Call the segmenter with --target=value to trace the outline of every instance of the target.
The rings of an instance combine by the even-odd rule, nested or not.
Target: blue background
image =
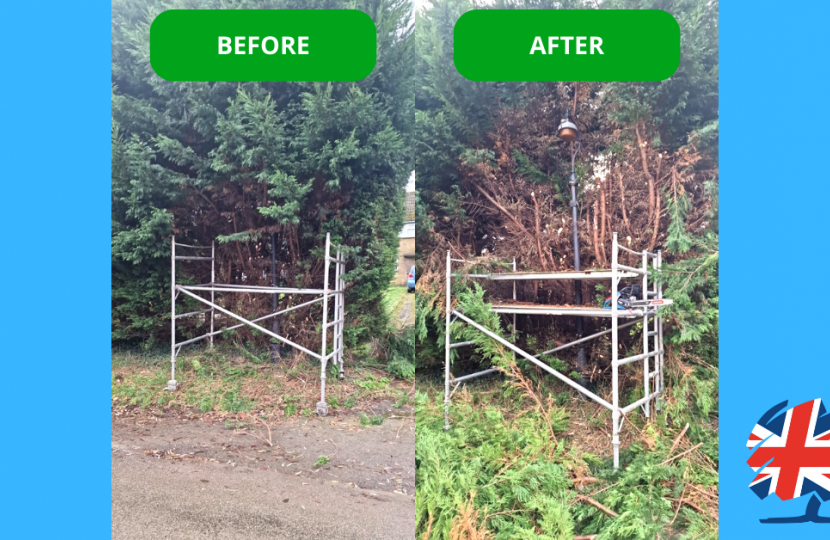
[[[39,2],[36,14],[22,2],[4,6],[2,101],[0,217],[0,277],[4,286],[0,316],[4,383],[0,398],[5,418],[0,455],[3,482],[0,529],[5,538],[110,538],[110,461],[110,3]],[[793,405],[818,397],[830,399],[827,346],[828,322],[821,312],[827,292],[822,285],[828,266],[827,243],[830,185],[826,148],[830,124],[826,84],[828,4],[812,0],[787,7],[778,2],[726,3],[721,7],[721,138],[721,259],[720,514],[721,538],[830,538],[830,525],[760,525],[758,518],[802,514],[807,500],[780,502],[774,495],[761,502],[747,487],[754,474],[746,464],[750,451],[744,446],[754,423],[767,408],[786,399]]]
[[[828,2],[809,1],[790,4],[779,2],[722,2],[720,10],[720,240],[721,244],[720,271],[720,538],[830,538],[830,525],[761,525],[759,518],[803,515],[808,498],[782,502],[775,494],[761,501],[747,488],[755,473],[745,464],[751,453],[745,446],[753,425],[768,408],[787,399],[790,407],[815,398],[830,400],[830,364],[826,337],[830,331],[830,321],[823,312],[828,292],[828,218],[830,214],[830,171],[828,167],[828,135],[830,131],[827,84]],[[821,515],[830,515],[830,503],[820,510]]]
[[[11,539],[105,539],[111,535],[110,350],[110,2],[13,2],[3,3],[0,90],[0,251],[0,333],[3,376],[0,406],[3,416],[0,449],[0,500],[0,537]]]

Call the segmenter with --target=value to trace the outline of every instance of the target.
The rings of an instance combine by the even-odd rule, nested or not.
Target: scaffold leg
[[[445,353],[445,374],[444,413],[444,431],[450,430],[449,415],[450,393],[450,355],[451,349],[450,345],[451,341],[450,331],[451,319],[451,259],[450,252],[448,249],[446,264],[446,300]]]

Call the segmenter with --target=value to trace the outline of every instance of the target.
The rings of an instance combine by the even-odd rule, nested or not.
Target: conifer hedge
[[[270,283],[270,237],[275,233],[280,281],[290,286],[322,286],[323,267],[321,256],[326,233],[331,233],[333,242],[346,244],[349,263],[347,279],[348,323],[345,332],[350,343],[360,342],[388,325],[380,300],[394,273],[405,183],[412,169],[410,145],[414,115],[413,58],[410,5],[405,0],[327,1],[253,0],[114,0],[112,22],[112,336],[115,344],[149,346],[169,339],[169,236],[174,233],[180,242],[203,245],[217,241],[217,282]],[[175,8],[209,9],[358,8],[371,16],[378,29],[378,64],[370,76],[356,83],[298,83],[168,82],[155,75],[149,63],[149,26],[158,12]],[[313,330],[302,311],[288,319],[287,334],[302,342]],[[228,298],[249,314],[267,308],[271,299],[252,299]],[[203,280],[204,268],[183,266],[183,279]]]

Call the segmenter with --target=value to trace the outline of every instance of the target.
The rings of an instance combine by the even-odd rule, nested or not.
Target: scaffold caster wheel
[[[326,402],[322,401],[318,402],[316,407],[316,411],[319,416],[326,416],[327,414],[328,407]]]
[[[167,386],[165,388],[166,391],[176,391],[178,388],[178,384],[176,380],[172,379],[167,382]]]

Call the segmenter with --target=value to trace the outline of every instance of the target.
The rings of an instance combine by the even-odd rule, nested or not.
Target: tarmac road
[[[382,427],[363,429],[319,422],[310,426],[278,426],[274,434],[280,445],[279,452],[255,441],[252,434],[194,422],[166,420],[150,426],[128,427],[115,422],[113,428],[112,535],[113,540],[199,540],[203,539],[290,540],[336,539],[341,540],[411,540],[414,536],[414,500],[409,485],[414,479],[414,453],[408,419],[387,419]],[[313,467],[319,451],[312,443],[324,444],[324,437],[329,449],[336,440],[337,454],[327,467]]]

